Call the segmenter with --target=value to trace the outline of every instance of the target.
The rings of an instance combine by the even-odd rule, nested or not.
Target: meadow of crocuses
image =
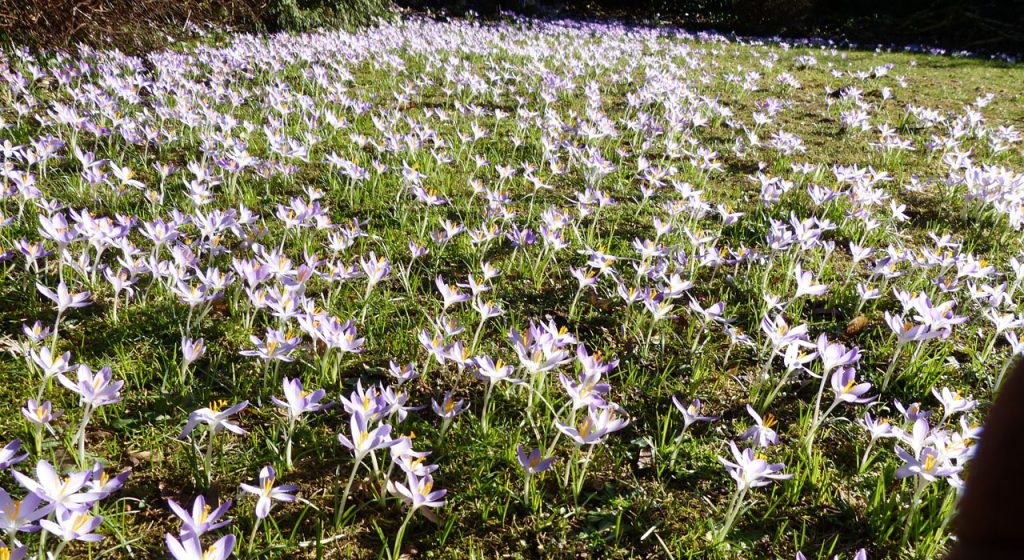
[[[936,53],[838,49],[826,42],[758,41],[612,24],[511,20],[497,24],[412,18],[361,31],[269,36],[214,33],[141,58],[82,46],[74,54],[7,48],[0,55],[0,437],[0,558],[172,558],[179,560],[242,558],[934,558],[951,546],[950,528],[985,415],[1014,357],[1024,353],[1024,321],[1018,301],[1024,276],[1023,71],[1011,64]]]

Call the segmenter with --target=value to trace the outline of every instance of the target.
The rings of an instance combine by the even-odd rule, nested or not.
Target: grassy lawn
[[[102,465],[108,476],[132,469],[122,488],[104,492],[98,474],[77,507],[40,512],[49,524],[82,510],[99,517],[100,542],[69,542],[50,530],[1,534],[2,542],[72,558],[168,558],[164,535],[190,541],[167,499],[189,509],[200,494],[213,506],[231,499],[230,523],[197,537],[205,548],[227,534],[237,558],[509,558],[794,558],[850,558],[863,547],[870,558],[934,558],[950,546],[950,521],[977,434],[1019,333],[1024,176],[1024,68],[996,61],[732,40],[663,29],[563,22],[443,23],[412,19],[357,33],[260,36],[217,34],[139,59],[107,51],[34,55],[8,48],[0,57],[0,254],[0,337],[0,446],[18,438],[28,458],[0,472],[0,488],[20,499],[42,460],[63,475]],[[269,465],[278,485],[298,486],[258,521],[256,496],[243,490]],[[282,382],[298,379],[295,403],[321,387],[332,406],[289,419]],[[244,434],[200,425],[181,436],[195,410],[213,414],[247,401],[230,419]],[[755,454],[743,480],[768,482],[761,487],[738,486],[720,459],[735,462],[731,442]],[[518,444],[555,458],[549,470],[529,476],[517,457]],[[444,505],[410,511],[402,490],[412,481],[416,497],[444,488]],[[27,400],[50,401],[57,416],[44,424],[28,421]],[[81,376],[105,368],[124,385],[89,405],[104,381]],[[62,307],[44,294],[62,283],[86,305]],[[672,397],[712,418],[687,426]],[[876,440],[862,424],[865,412],[892,427]],[[359,456],[339,442],[339,433],[356,444],[393,444]],[[763,459],[791,478],[753,477]],[[754,423],[749,404],[766,428],[742,441]],[[191,361],[182,347],[201,338],[202,348]],[[70,361],[44,368],[49,351]],[[34,322],[57,333],[31,337]]]

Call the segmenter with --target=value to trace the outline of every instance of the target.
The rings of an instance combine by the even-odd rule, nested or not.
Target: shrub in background
[[[128,52],[142,52],[163,46],[177,38],[190,34],[197,27],[227,27],[247,31],[303,31],[322,26],[337,26],[349,29],[370,24],[378,17],[385,17],[392,11],[391,0],[0,0],[0,40],[41,48],[69,48],[79,43],[117,47]]]

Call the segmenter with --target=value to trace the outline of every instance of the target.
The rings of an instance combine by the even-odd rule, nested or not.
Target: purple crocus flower
[[[79,394],[83,403],[89,406],[98,406],[116,403],[122,400],[120,389],[124,386],[124,381],[112,381],[112,373],[110,367],[105,367],[94,374],[87,365],[82,364],[77,367],[77,383],[73,382],[62,373],[57,375],[59,382],[70,390]]]
[[[73,472],[65,477],[59,476],[51,464],[44,460],[37,462],[36,471],[37,479],[33,479],[16,470],[12,470],[13,476],[24,488],[55,507],[68,510],[78,510],[85,509],[98,498],[95,494],[88,492],[80,492],[86,485],[92,476],[90,471]]]
[[[228,510],[232,504],[231,498],[214,509],[210,507],[203,496],[199,495],[194,500],[191,513],[186,510],[173,500],[167,500],[169,506],[175,514],[182,522],[182,535],[186,536],[193,535],[197,537],[231,523],[229,519],[217,522]]]
[[[187,367],[187,366],[201,357],[205,350],[204,339],[200,338],[194,340],[187,337],[183,337],[181,343],[181,347],[183,358],[183,367]]]
[[[525,449],[522,444],[517,444],[517,457],[520,464],[527,473],[531,475],[537,474],[549,469],[554,461],[555,457],[542,458],[540,448],[535,448],[527,454]]]
[[[78,308],[87,306],[91,304],[89,291],[74,293],[70,292],[63,281],[58,284],[56,291],[37,283],[36,286],[40,293],[55,303],[59,314],[63,314],[68,308]]]
[[[827,374],[837,367],[844,367],[851,366],[859,361],[860,357],[859,349],[855,347],[847,350],[846,346],[840,343],[830,343],[823,332],[818,338],[816,342],[818,355],[822,362],[822,367],[825,374]]]
[[[871,384],[866,382],[857,384],[856,379],[856,373],[854,368],[842,368],[834,373],[831,378],[831,386],[835,394],[836,403],[842,402],[862,404],[873,401],[877,397],[863,397],[864,394],[872,388]]]
[[[248,406],[247,400],[225,409],[227,402],[222,400],[213,402],[208,406],[190,413],[187,423],[178,439],[185,439],[199,423],[206,423],[211,433],[216,434],[225,429],[239,435],[243,435],[248,432],[228,419]]]
[[[358,412],[353,412],[350,419],[351,440],[343,434],[338,434],[337,438],[342,445],[352,451],[355,456],[356,463],[361,462],[368,454],[377,449],[384,448],[394,445],[397,441],[390,438],[391,426],[386,424],[379,426],[372,430],[368,429],[366,418]]]
[[[963,467],[954,465],[934,448],[928,447],[923,448],[917,456],[897,446],[894,450],[900,459],[904,461],[903,465],[896,470],[895,477],[901,479],[916,475],[928,482],[932,482],[940,478],[948,477],[956,474],[963,470]]]
[[[0,449],[0,470],[6,469],[14,465],[19,463],[28,457],[28,453],[25,453],[19,456],[18,453],[21,448],[21,440],[15,439]]]
[[[755,454],[752,448],[745,449],[741,453],[734,442],[729,442],[730,449],[734,460],[733,462],[719,456],[719,461],[725,466],[730,475],[736,482],[740,491],[744,491],[750,488],[766,486],[774,480],[783,480],[792,478],[793,474],[780,473],[785,466],[781,463],[769,463],[763,458]]]
[[[317,412],[327,407],[330,403],[319,404],[325,395],[325,389],[319,389],[311,393],[304,391],[302,383],[299,379],[290,379],[286,377],[282,383],[284,395],[284,401],[275,396],[271,397],[272,402],[279,407],[286,409],[290,420],[296,420],[303,414],[307,412]]]
[[[97,462],[90,471],[91,478],[88,484],[90,491],[97,496],[97,499],[103,499],[122,488],[125,482],[131,473],[130,469],[124,471],[113,477],[107,475],[101,463]]]
[[[767,413],[763,419],[749,403],[747,407],[748,414],[754,419],[755,423],[740,437],[741,441],[750,440],[757,447],[767,447],[771,445],[778,444],[778,436],[776,432],[773,428],[777,423],[776,417],[771,413]]]
[[[820,284],[815,284],[812,272],[807,271],[803,271],[799,263],[797,264],[794,272],[797,283],[797,289],[794,298],[795,299],[805,295],[814,296],[824,295],[829,290],[828,286]]]
[[[298,498],[293,494],[299,487],[294,485],[273,486],[276,480],[276,471],[270,466],[266,466],[261,469],[259,476],[259,488],[245,483],[240,485],[242,490],[259,496],[255,511],[257,518],[261,520],[268,517],[273,501],[294,502]]]
[[[393,483],[394,488],[413,512],[422,508],[437,508],[446,504],[444,497],[448,490],[433,490],[433,478],[429,474],[420,477],[412,473],[407,473],[407,484]]]
[[[0,539],[0,558],[4,558],[6,560],[24,560],[28,550],[27,546],[23,546],[12,548],[9,547]]]
[[[691,404],[684,406],[676,396],[672,396],[672,401],[674,405],[680,412],[683,416],[684,420],[684,426],[682,431],[688,430],[689,426],[696,422],[710,422],[718,419],[718,417],[700,416],[702,405],[700,399],[695,399]]]
[[[167,547],[174,560],[226,560],[232,553],[235,543],[235,536],[231,534],[224,536],[204,551],[198,537],[193,534],[182,535],[181,541],[167,533],[165,539]]]
[[[4,489],[0,487],[0,530],[10,535],[20,532],[37,532],[40,528],[35,522],[49,514],[53,510],[52,506],[39,507],[42,499],[34,493],[30,493],[20,500],[14,500]]]
[[[93,516],[83,511],[57,509],[55,522],[48,519],[41,520],[40,525],[47,531],[62,538],[66,542],[76,540],[88,542],[97,542],[103,539],[103,535],[93,533],[104,520],[99,516]]]

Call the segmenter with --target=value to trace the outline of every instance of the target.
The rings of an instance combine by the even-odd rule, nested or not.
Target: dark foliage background
[[[681,24],[693,29],[713,29],[751,35],[800,37],[819,36],[872,44],[921,44],[946,48],[1015,54],[1024,53],[1024,0],[565,0],[561,2],[538,0],[399,0],[400,4],[421,9],[432,8],[458,13],[471,9],[484,16],[493,16],[501,9],[541,15],[565,12],[584,17],[612,17],[646,23],[652,21]]]
[[[96,45],[109,44],[130,52],[143,51],[165,45],[174,38],[186,34],[191,26],[216,25],[251,31],[259,30],[276,31],[280,30],[299,31],[326,25],[350,28],[367,24],[376,17],[388,15],[392,5],[389,0],[0,0],[0,38],[33,47],[67,48],[81,42]]]
[[[530,15],[620,19],[641,23],[672,23],[695,29],[712,29],[749,35],[801,37],[818,36],[869,44],[915,44],[985,52],[1024,53],[1024,0],[397,0],[402,7],[456,15],[472,10],[485,18],[498,16],[502,9]],[[324,25],[354,28],[393,12],[392,0],[0,0],[0,38],[31,46],[66,48],[81,42],[113,45],[128,51],[142,51],[161,46],[185,32],[191,24],[229,26],[242,30],[301,31]]]

